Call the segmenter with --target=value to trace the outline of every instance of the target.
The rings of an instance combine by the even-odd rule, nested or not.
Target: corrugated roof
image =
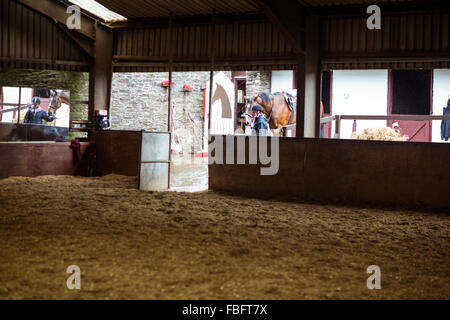
[[[129,19],[155,18],[168,17],[171,13],[175,16],[195,16],[210,15],[215,8],[217,15],[234,14],[260,13],[261,11],[259,0],[169,0],[134,0],[130,1],[118,0],[96,0],[105,7]],[[306,7],[319,7],[341,6],[364,5],[390,3],[411,3],[418,2],[427,3],[433,1],[427,0],[352,0],[296,0],[302,5]],[[72,0],[75,1],[92,1],[90,0]]]
[[[416,0],[375,0],[377,1],[371,0],[298,0],[299,3],[305,6],[315,7],[338,6],[361,5],[371,5],[375,4],[377,5],[385,3],[396,3],[415,2],[419,2]]]
[[[123,0],[97,0],[106,7],[130,19],[141,18],[151,18],[168,17],[172,11],[173,16],[193,16],[210,15],[215,8],[218,15],[225,14],[250,13],[260,12],[260,8],[257,0],[224,0],[220,1],[212,0],[173,0],[169,1],[165,0],[136,0],[124,2]]]
[[[107,22],[126,21],[127,18],[107,8],[94,0],[68,0],[69,2],[79,6],[81,8],[101,18]]]

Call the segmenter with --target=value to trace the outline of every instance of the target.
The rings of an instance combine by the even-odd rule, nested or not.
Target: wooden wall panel
[[[213,164],[209,166],[209,189],[239,195],[248,193],[248,181],[252,181],[252,197],[267,199],[306,201],[330,204],[332,203],[348,205],[369,206],[389,206],[419,209],[435,209],[449,212],[450,202],[448,195],[448,182],[450,178],[450,171],[445,169],[450,161],[449,145],[442,143],[405,143],[381,141],[368,141],[325,139],[310,139],[292,138],[279,140],[279,165],[276,175],[261,175],[260,169],[268,166],[248,164],[249,141],[246,137],[245,148],[247,164],[237,165]],[[324,181],[333,192],[324,192]]]
[[[92,131],[90,134],[92,144],[93,143],[96,150],[97,160],[97,167],[99,175],[104,175],[112,173],[133,176],[138,176],[139,173],[140,159],[141,139],[142,135],[140,131],[122,131],[110,130],[108,131]]]
[[[214,45],[215,70],[258,69],[295,69],[296,60],[291,46],[284,37],[272,24],[262,21],[223,23],[215,25],[213,40],[211,40],[212,25],[208,24],[201,24],[173,25],[172,33],[174,48],[173,53],[174,71],[203,70],[210,70],[211,45]],[[115,31],[114,53],[115,63],[114,71],[119,72],[146,71],[168,71],[169,49],[169,38],[168,25],[157,25],[134,29],[119,29]]]
[[[97,172],[100,176],[112,173],[138,177],[139,171],[140,159],[141,131],[94,131],[90,134],[92,138],[90,143],[81,143],[81,160],[79,164],[76,163],[69,143],[0,143],[0,179],[12,176],[26,176],[30,177],[44,175],[86,175],[89,154],[94,150],[96,151],[96,158]]]
[[[449,27],[449,10],[437,12],[423,12],[382,15],[382,30],[367,30],[366,25],[367,16],[331,16],[323,18],[322,38],[323,56],[323,69],[370,68],[426,68],[430,67],[441,68],[450,68]]]
[[[74,161],[73,151],[70,147],[70,143],[0,143],[0,174],[0,178],[6,178],[12,176],[22,176],[31,177],[43,175],[84,175],[86,172],[87,154],[89,143],[81,143],[81,153],[82,161],[78,164]]]
[[[19,68],[48,69],[74,71],[88,71],[88,60],[83,51],[61,30],[55,24],[52,20],[12,0],[0,0],[0,67],[9,68]]]

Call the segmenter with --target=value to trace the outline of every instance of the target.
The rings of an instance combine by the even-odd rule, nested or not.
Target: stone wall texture
[[[271,71],[247,71],[246,92],[247,96],[254,96],[261,92],[266,92],[266,91],[270,93],[271,85]]]
[[[168,88],[160,86],[162,81],[168,80],[169,75],[166,71],[158,73],[113,73],[111,101],[111,130],[131,130],[168,131]],[[203,92],[210,77],[210,72],[173,72],[172,79],[175,83],[172,87],[171,95],[173,110],[173,128],[174,140],[180,143],[182,149],[180,151],[184,154],[202,152],[204,126],[203,111]],[[194,90],[189,93],[182,90],[184,83],[193,86]],[[224,73],[231,79],[231,72]]]

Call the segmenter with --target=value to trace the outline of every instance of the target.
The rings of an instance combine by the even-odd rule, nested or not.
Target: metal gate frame
[[[141,132],[140,155],[139,169],[138,188],[140,190],[155,191],[170,190],[170,175],[171,153],[171,144],[172,132],[163,132],[159,131],[155,132],[149,132],[142,130]],[[154,169],[158,167],[157,164],[167,164],[167,184],[167,188],[162,186],[166,183],[158,184],[158,182],[154,185],[142,186],[143,175],[145,174],[145,170],[142,169],[146,165],[150,165],[152,164],[157,166],[153,166]],[[144,145],[146,142],[145,136],[150,136],[152,135],[167,135],[168,140],[168,144],[163,148],[167,149],[167,156],[160,154],[158,146],[162,146],[158,143],[148,145]],[[155,178],[159,179],[158,174],[156,177],[151,175],[145,179],[154,180],[151,178]],[[158,172],[161,170],[155,170]],[[166,169],[164,168],[164,172]]]

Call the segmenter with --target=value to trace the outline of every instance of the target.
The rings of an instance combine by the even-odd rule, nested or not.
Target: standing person
[[[268,126],[267,120],[264,114],[263,115],[263,110],[261,106],[257,104],[252,107],[253,117],[252,134],[259,136],[267,136],[269,127]]]
[[[244,106],[240,108],[238,113],[237,116],[238,127],[241,131],[242,129],[242,133],[245,133],[245,128],[247,124],[245,119],[245,115],[246,109],[245,111],[245,106]]]
[[[33,96],[32,103],[26,113],[24,119],[23,123],[27,124],[28,122],[29,124],[33,123],[33,121],[35,110],[35,106],[40,104],[40,98],[38,97],[34,97]]]
[[[450,138],[450,120],[442,120],[441,125],[441,140],[448,141]],[[447,103],[447,107],[445,108],[444,106],[443,111],[443,115],[446,116],[450,115],[450,98]]]
[[[324,129],[325,123],[321,123],[320,126],[320,138],[326,138],[325,131]],[[323,118],[324,114],[323,102],[321,100],[320,105],[320,118]]]
[[[24,119],[24,123],[35,124],[43,124],[41,119],[43,119],[48,122],[52,122],[55,118],[51,113],[49,114],[43,109],[40,106],[40,99],[38,96],[34,96],[32,100],[32,105],[28,110],[26,114]]]

